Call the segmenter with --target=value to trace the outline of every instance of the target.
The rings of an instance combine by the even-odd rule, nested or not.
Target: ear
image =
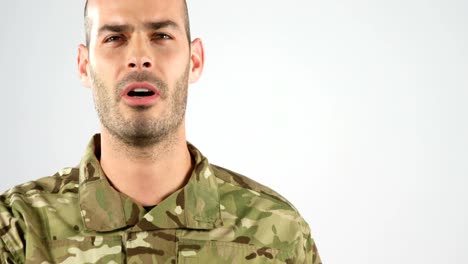
[[[88,72],[89,54],[88,48],[84,45],[80,44],[78,48],[78,59],[77,57],[78,69],[79,77],[82,84],[86,87],[91,88],[91,83]]]
[[[200,78],[203,71],[204,63],[204,51],[203,44],[201,40],[202,39],[196,38],[191,44],[191,57],[190,68],[189,83],[194,83]]]

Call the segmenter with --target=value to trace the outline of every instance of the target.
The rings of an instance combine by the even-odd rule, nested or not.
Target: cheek
[[[167,77],[171,79],[171,82],[174,82],[174,80],[178,80],[181,76],[185,75],[190,61],[187,54],[173,54],[169,55],[168,55],[166,60],[165,61],[164,65],[158,65],[156,66],[161,68],[160,69]]]
[[[100,50],[99,52],[95,51],[90,61],[94,68],[99,74],[100,77],[107,79],[110,77],[115,78],[116,75],[124,62],[125,57],[122,52],[117,49],[113,50]]]
[[[153,55],[154,64],[157,69],[161,70],[170,70],[171,72],[180,71],[184,69],[189,60],[189,52],[188,47],[178,44],[180,45],[176,45],[169,47],[165,47],[155,51]]]
[[[95,70],[94,68],[91,79],[92,83],[93,93],[95,100],[100,101],[105,101],[114,96],[111,87],[113,87],[108,84],[109,83],[107,78],[105,78],[105,74],[104,74],[99,70]]]

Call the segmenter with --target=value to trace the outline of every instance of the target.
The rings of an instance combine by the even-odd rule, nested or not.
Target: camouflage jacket
[[[188,183],[148,212],[127,196],[115,190],[109,183],[95,154],[99,152],[99,135],[91,141],[79,166],[65,169],[52,176],[23,184],[6,191],[0,198],[0,263],[163,263],[321,263],[307,224],[290,203],[273,191],[241,175],[211,164],[196,148],[188,144],[192,156],[196,164]]]

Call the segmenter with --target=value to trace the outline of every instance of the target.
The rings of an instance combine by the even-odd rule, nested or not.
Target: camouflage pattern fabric
[[[97,134],[90,143],[79,167],[64,169],[53,176],[20,185],[9,190],[0,196],[0,263],[60,263],[64,264],[77,263],[239,263],[321,263],[307,224],[290,203],[273,191],[241,175],[209,163],[195,147],[188,145],[196,164],[187,185],[174,193],[148,212],[141,206],[125,195],[115,190],[109,183],[98,162],[100,139]]]

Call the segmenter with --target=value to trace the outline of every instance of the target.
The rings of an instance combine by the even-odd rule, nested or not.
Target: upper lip
[[[125,96],[126,95],[131,91],[137,88],[142,88],[147,89],[154,92],[157,95],[159,95],[159,91],[152,85],[148,83],[140,82],[142,83],[136,82],[138,83],[132,83],[129,85],[122,91],[121,96]]]

